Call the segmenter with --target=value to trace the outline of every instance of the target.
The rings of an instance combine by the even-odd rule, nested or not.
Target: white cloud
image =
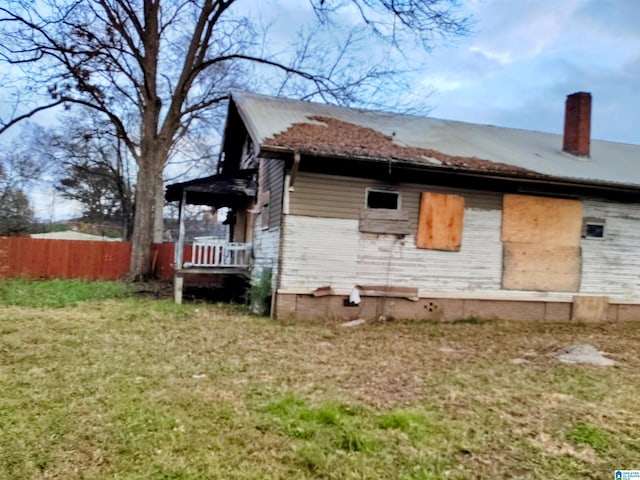
[[[591,91],[594,99],[592,133],[597,138],[640,144],[640,92],[637,88],[640,66],[640,3],[621,0],[570,0],[566,1],[482,0],[468,4],[477,21],[476,33],[460,42],[457,46],[434,54],[423,82],[439,87],[439,94],[433,99],[436,104],[432,114],[439,117],[561,133],[565,96],[575,91]]]

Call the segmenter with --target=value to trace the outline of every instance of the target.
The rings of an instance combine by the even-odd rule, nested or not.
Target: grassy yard
[[[612,479],[615,468],[640,469],[640,322],[593,325],[501,322],[461,322],[450,324],[411,322],[379,323],[348,329],[325,325],[283,325],[217,305],[174,305],[168,301],[129,297],[122,285],[100,284],[80,299],[73,292],[86,286],[0,283],[0,479],[304,479],[502,479]],[[560,364],[552,354],[558,348],[575,343],[589,343],[609,353],[619,364],[609,368]],[[5,292],[17,288],[31,301],[14,302]],[[55,302],[42,302],[50,288],[58,288]]]

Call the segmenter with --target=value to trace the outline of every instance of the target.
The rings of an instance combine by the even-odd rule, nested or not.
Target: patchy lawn
[[[0,306],[0,478],[123,479],[249,479],[358,478],[377,479],[612,478],[615,468],[640,468],[640,358],[640,323],[590,325],[501,322],[441,324],[413,322],[382,323],[349,329],[320,325],[282,325],[215,305],[181,305],[132,297],[81,302],[64,308]],[[619,364],[609,368],[560,364],[551,354],[559,347],[587,342],[609,353]]]

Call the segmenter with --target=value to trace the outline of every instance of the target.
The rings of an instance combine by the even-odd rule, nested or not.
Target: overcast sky
[[[427,59],[428,69],[421,73],[413,91],[436,89],[436,93],[430,98],[433,117],[477,123],[560,133],[563,127],[564,103],[567,94],[585,90],[593,95],[592,122],[592,137],[610,141],[640,144],[640,0],[461,0],[475,21],[472,33],[449,46],[436,48]],[[279,0],[281,18],[273,26],[281,27],[310,12],[307,3],[300,0]],[[56,204],[68,212],[69,206],[52,197],[50,190],[32,198],[39,207],[46,205],[47,209],[38,208],[39,217],[60,217]],[[261,0],[256,5],[256,9],[265,8]],[[266,9],[271,13],[278,10]]]
[[[467,0],[466,4],[476,19],[475,33],[458,41],[456,45],[434,51],[429,61],[429,69],[424,78],[425,88],[431,84],[439,91],[432,99],[434,117],[558,133],[562,133],[565,99],[567,94],[585,90],[593,95],[592,120],[592,138],[640,145],[640,0]]]

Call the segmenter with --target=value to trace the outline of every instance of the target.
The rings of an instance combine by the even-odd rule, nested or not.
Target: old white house
[[[231,97],[218,175],[191,184],[217,198],[207,204],[234,208],[231,242],[252,253],[244,264],[256,283],[264,271],[271,271],[272,311],[277,317],[320,318],[372,318],[381,317],[454,319],[474,316],[558,320],[640,319],[640,146],[590,140],[591,95],[583,92],[567,96],[564,135],[560,135],[355,109],[234,92]],[[189,190],[184,184],[170,187],[170,200],[188,200]]]

